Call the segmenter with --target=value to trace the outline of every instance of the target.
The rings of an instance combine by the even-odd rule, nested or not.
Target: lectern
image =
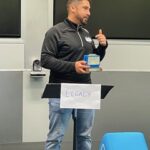
[[[42,95],[42,98],[60,98],[61,92],[60,94],[61,90],[61,84],[57,83],[51,83],[47,84]],[[100,90],[101,94],[101,99],[104,99],[105,97],[108,93],[114,86],[110,85],[102,85],[101,88],[101,92]],[[76,119],[75,115],[76,116],[75,114],[73,119],[74,120],[74,124],[73,139],[73,150],[76,150]]]

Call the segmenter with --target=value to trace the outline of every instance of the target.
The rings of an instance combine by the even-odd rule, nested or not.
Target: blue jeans
[[[49,121],[50,119],[49,127],[49,131],[45,145],[45,150],[61,150],[61,144],[66,130],[68,126],[69,121],[72,116],[75,117],[76,117],[76,150],[91,150],[91,132],[94,120],[95,112],[95,110],[87,109],[76,109],[78,110],[70,109],[60,109],[60,103],[59,99],[50,99],[49,102]],[[75,110],[76,114],[73,113]],[[74,114],[76,116],[73,116]]]

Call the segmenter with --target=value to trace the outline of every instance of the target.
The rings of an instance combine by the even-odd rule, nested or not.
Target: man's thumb
[[[99,34],[102,34],[102,29],[99,29]]]

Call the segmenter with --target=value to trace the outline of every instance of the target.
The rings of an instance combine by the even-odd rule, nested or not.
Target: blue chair
[[[143,133],[139,132],[115,132],[111,133],[105,133],[104,136],[103,136],[99,146],[99,150],[148,150],[148,147],[145,140],[144,135]]]

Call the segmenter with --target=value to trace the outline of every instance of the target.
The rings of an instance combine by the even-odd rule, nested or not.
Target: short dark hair
[[[69,5],[73,2],[77,2],[82,1],[84,0],[67,0],[67,6],[66,4],[68,10]],[[92,1],[90,0],[86,0],[90,2]]]

